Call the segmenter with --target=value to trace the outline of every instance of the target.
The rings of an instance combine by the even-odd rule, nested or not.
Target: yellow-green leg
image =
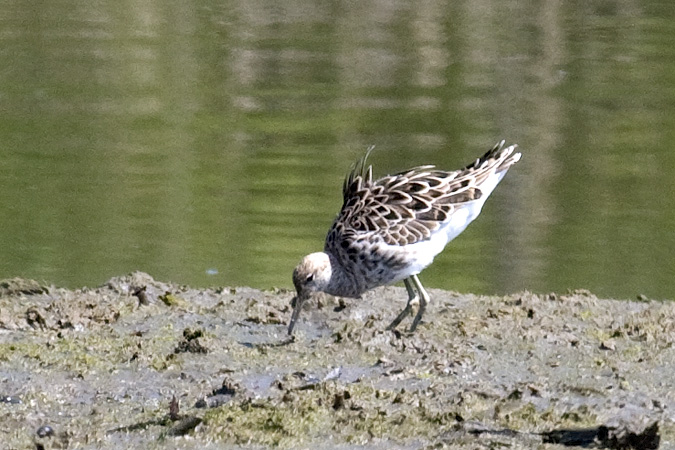
[[[425,311],[426,307],[430,300],[430,296],[429,295],[424,288],[416,275],[414,275],[410,278],[412,278],[418,293],[419,297],[419,306],[418,311],[413,321],[409,331],[414,332],[420,322]]]
[[[405,307],[401,312],[391,323],[387,328],[387,330],[394,330],[406,316],[410,313],[413,304],[419,304],[419,307],[409,331],[414,332],[420,322],[430,298],[416,275],[412,275],[412,276],[404,280],[404,283],[409,297]]]

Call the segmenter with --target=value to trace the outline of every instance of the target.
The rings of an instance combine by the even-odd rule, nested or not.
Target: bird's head
[[[324,291],[330,282],[332,270],[330,260],[327,254],[323,252],[317,252],[305,256],[295,269],[293,273],[293,281],[296,291],[296,295],[293,301],[294,307],[287,334],[291,335],[295,324],[305,301],[310,297],[312,292],[319,291]]]

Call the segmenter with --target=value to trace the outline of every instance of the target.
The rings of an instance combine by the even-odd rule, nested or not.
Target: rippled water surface
[[[96,285],[115,275],[141,269],[158,278],[198,285],[291,286],[290,273],[302,255],[322,248],[325,234],[341,204],[341,182],[353,161],[375,144],[371,160],[379,176],[423,163],[459,169],[502,138],[519,144],[524,155],[488,201],[481,216],[421,275],[426,286],[482,293],[503,293],[527,289],[539,292],[586,288],[602,296],[671,298],[675,296],[675,6],[670,1],[568,2],[462,1],[288,2],[266,1],[61,1],[41,3],[0,0],[0,237],[0,278],[25,276],[68,286]]]

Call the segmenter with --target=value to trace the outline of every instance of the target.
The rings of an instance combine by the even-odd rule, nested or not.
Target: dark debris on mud
[[[393,287],[374,290],[356,302],[322,296],[304,311],[292,340],[285,335],[292,293],[283,290],[263,291],[247,288],[197,289],[158,281],[140,272],[112,279],[98,288],[70,290],[22,279],[0,280],[0,440],[8,448],[164,448],[169,441],[175,448],[357,448],[362,449],[431,448],[667,448],[675,446],[675,302],[602,300],[585,291],[540,295],[525,292],[504,297],[474,296],[431,289],[432,302],[417,333],[391,332],[384,329],[404,304],[405,290]]]

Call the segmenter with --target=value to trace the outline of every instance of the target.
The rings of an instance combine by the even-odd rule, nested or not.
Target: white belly
[[[432,234],[428,240],[405,246],[404,250],[408,256],[411,263],[406,270],[401,272],[393,282],[400,281],[410,276],[418,274],[425,268],[431,264],[436,256],[444,249],[447,244],[461,233],[479,214],[485,201],[486,196],[478,201],[465,205],[453,213],[448,221],[444,222],[440,228]]]

